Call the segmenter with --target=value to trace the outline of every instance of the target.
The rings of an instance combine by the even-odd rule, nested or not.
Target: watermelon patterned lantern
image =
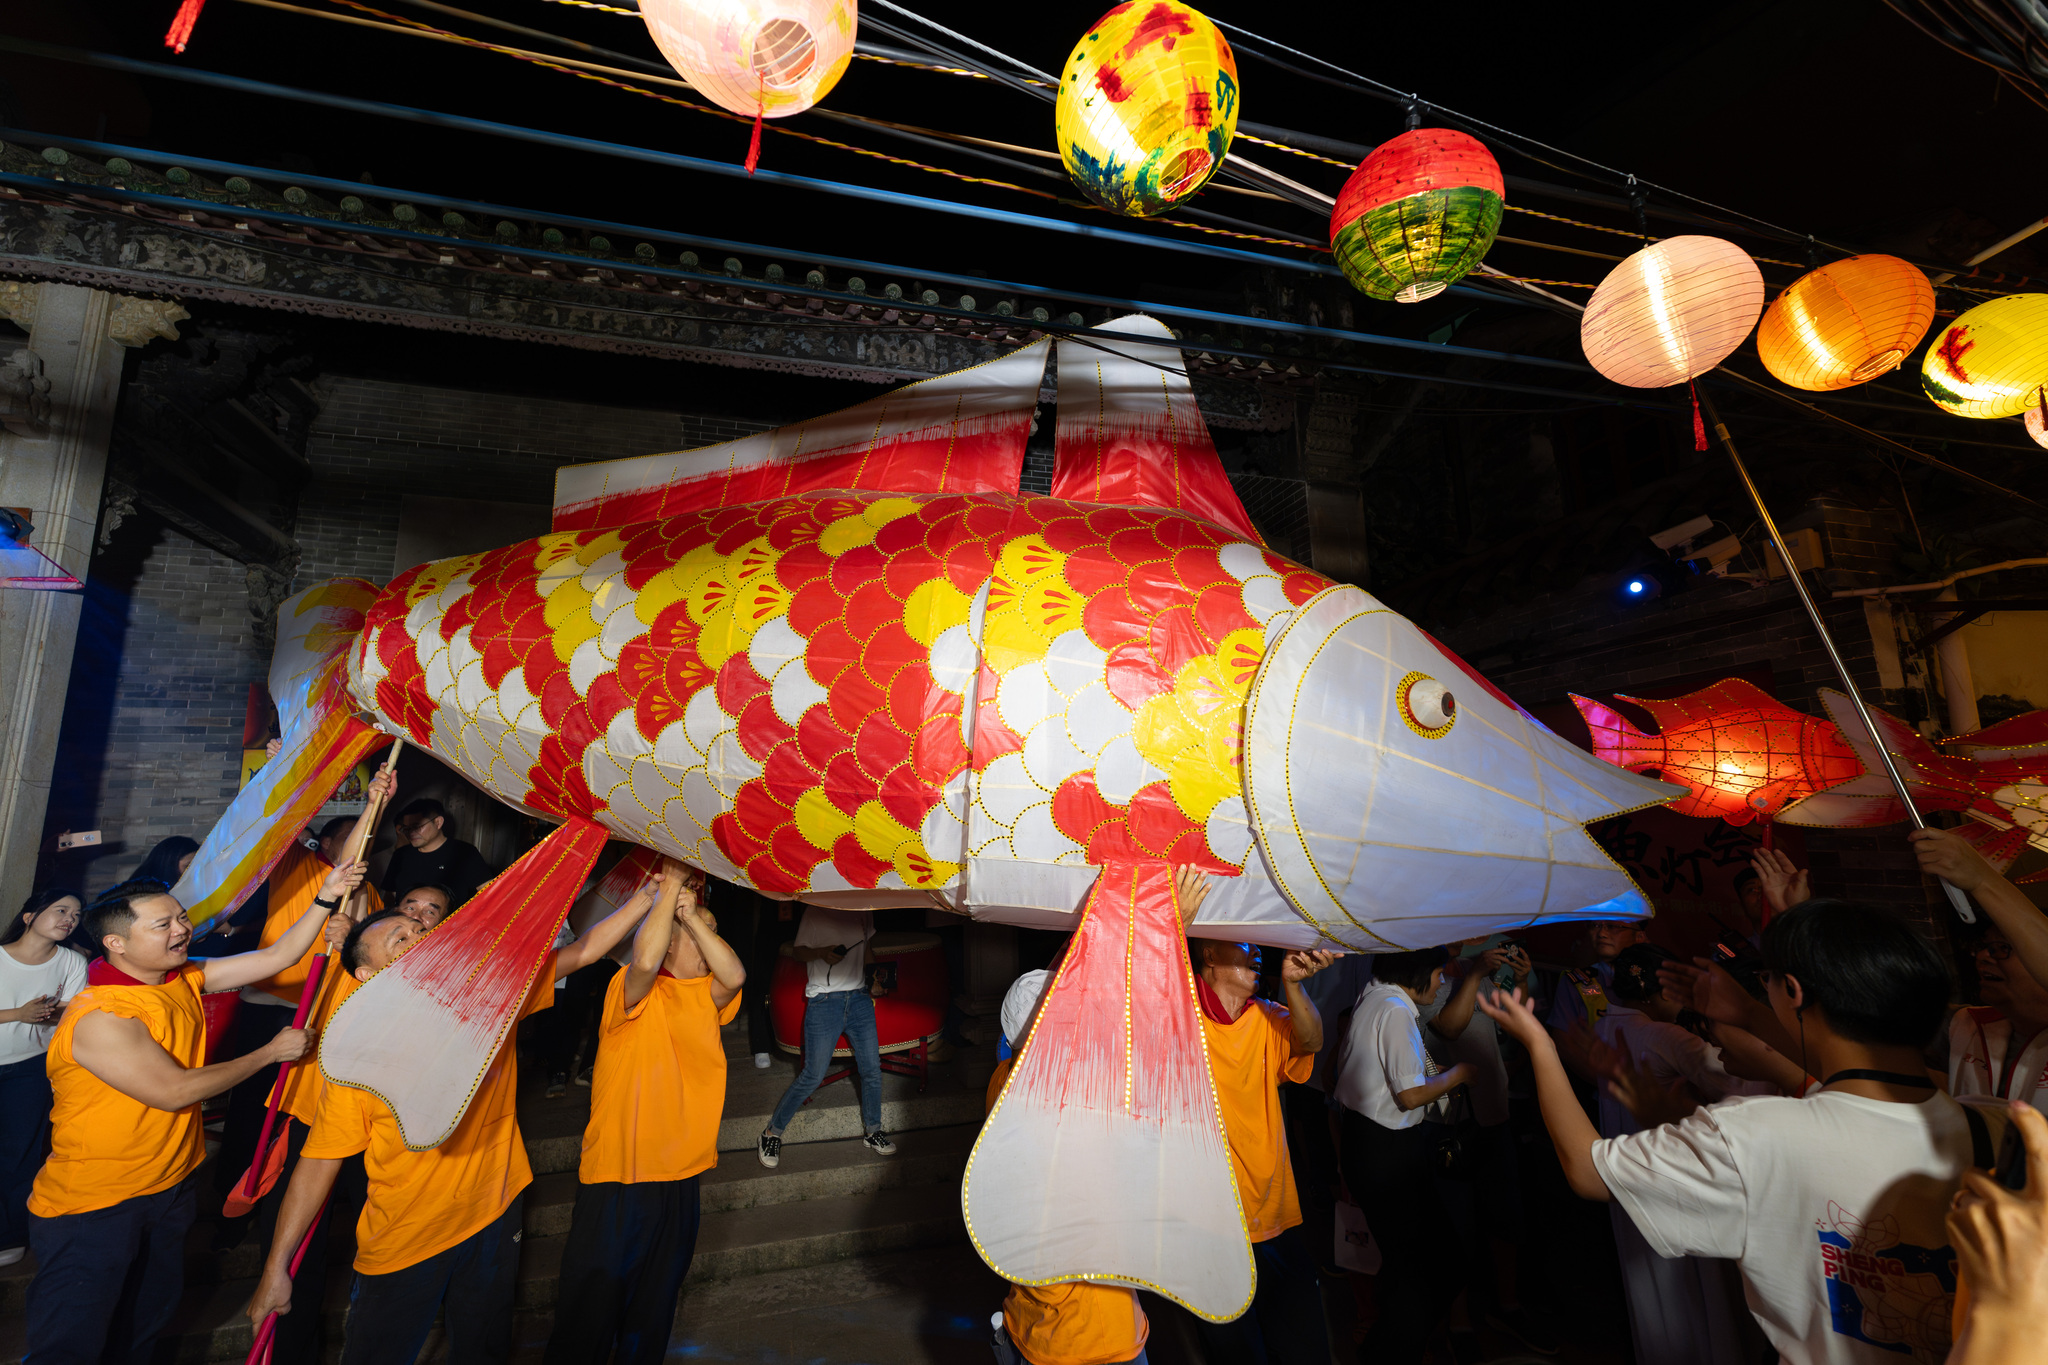
[[[2038,402],[2037,392],[2048,379],[2048,294],[2019,294],[1993,299],[1965,312],[1936,337],[1927,352],[1922,374],[1923,390],[1936,405],[1957,416],[1992,419],[2016,416]]]
[[[832,89],[850,63],[856,30],[858,0],[643,0],[640,10],[653,40],[671,66],[703,95],[729,111],[757,119],[786,117],[809,109]]]
[[[1413,128],[1376,148],[1357,168],[1339,195],[1331,219],[1331,248],[1350,283],[1371,298],[1409,303],[1430,298],[1475,268],[1493,243],[1504,209],[1504,180],[1495,159],[1477,139],[1453,130]]]
[[[1224,36],[1206,16],[1176,0],[1133,0],[1109,10],[1083,37],[1065,64],[1056,102],[1055,135],[1065,167],[1079,188],[1102,207],[1132,217],[1155,216],[1195,194],[1224,163],[1239,115],[1235,58]]]

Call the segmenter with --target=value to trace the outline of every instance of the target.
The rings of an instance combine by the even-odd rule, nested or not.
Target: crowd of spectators
[[[1197,935],[1186,941],[1193,997],[1257,1276],[1249,1309],[1227,1324],[1183,1315],[1178,1334],[1206,1362],[1483,1361],[1489,1341],[1556,1355],[1599,1258],[1561,1272],[1559,1210],[1537,1214],[1528,1195],[1548,1182],[1605,1212],[1636,1365],[2011,1364],[2040,1359],[2039,1324],[2048,1305],[2048,1177],[2048,1124],[2037,1111],[2048,1070],[2048,918],[1957,835],[1929,829],[1911,837],[1923,869],[1970,893],[1986,921],[1967,943],[1974,1003],[1962,1006],[1952,965],[1922,931],[1877,908],[1811,897],[1804,872],[1768,850],[1742,880],[1743,924],[1710,958],[1678,959],[1631,921],[1586,924],[1579,961],[1541,964],[1510,934],[1372,956],[1274,949]],[[413,1360],[444,1315],[451,1362],[507,1359],[527,1160],[517,1121],[518,1051],[509,1037],[449,1139],[414,1152],[384,1101],[299,1064],[339,1004],[461,908],[493,871],[426,799],[398,812],[399,846],[374,886],[352,817],[309,831],[270,875],[259,912],[211,939],[243,950],[198,956],[190,917],[170,892],[197,846],[166,840],[133,878],[89,902],[62,887],[38,891],[0,931],[0,1266],[36,1256],[28,1300],[31,1362],[146,1358],[181,1292],[183,1243],[207,1187],[222,1246],[257,1237],[264,1271],[247,1308],[280,1363],[322,1358],[320,1313],[306,1304],[338,1225],[353,1219],[353,1277],[344,1365]],[[887,1158],[867,916],[806,906],[786,943],[766,902],[728,900],[729,944],[701,874],[668,862],[624,904],[560,940],[520,1012],[551,1095],[574,1083],[592,1090],[548,1362],[661,1360],[700,1226],[698,1178],[715,1164],[727,1065],[720,1030],[747,1008],[757,1064],[767,1059],[765,984],[778,950],[805,968],[804,1063],[755,1145],[767,1168],[844,1037],[853,1056],[865,1148]],[[1076,1282],[1012,1287],[994,1323],[995,1359],[1052,1365],[1146,1361],[1155,1321],[1131,1286]],[[993,1108],[1058,974],[1022,976],[1004,999]],[[1328,1314],[1368,1247],[1371,1278],[1355,1348]],[[225,1120],[208,1180],[201,1106],[224,1096]],[[1208,879],[1181,868],[1175,892],[1190,931]],[[236,999],[233,1027],[210,1038],[207,995]]]

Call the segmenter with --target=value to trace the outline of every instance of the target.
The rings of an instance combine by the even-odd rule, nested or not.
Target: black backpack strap
[[[1975,1106],[1966,1103],[1960,1106],[1970,1130],[1973,1150],[1973,1165],[1979,1169],[1990,1170],[1995,1163],[1995,1153],[1987,1121]]]

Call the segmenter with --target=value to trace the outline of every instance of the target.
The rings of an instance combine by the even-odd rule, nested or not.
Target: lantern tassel
[[[749,148],[744,164],[747,173],[751,175],[756,171],[760,155],[763,115],[758,111],[753,125]]]
[[[179,53],[185,50],[206,0],[182,0],[164,40],[166,46]]]
[[[1706,452],[1710,448],[1697,393],[1696,385],[1689,381],[1688,386],[1692,401],[1693,434],[1696,451]]]

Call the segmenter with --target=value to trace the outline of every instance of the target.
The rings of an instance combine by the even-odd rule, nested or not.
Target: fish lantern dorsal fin
[[[1058,399],[1053,497],[1078,501],[1167,509],[1202,518],[1263,546],[1263,541],[1228,478],[1193,395],[1180,350],[1170,329],[1154,318],[1133,313],[1093,329],[1129,335],[1129,342],[1104,337],[1064,338],[1057,343]]]
[[[983,364],[922,380],[836,413],[707,447],[564,467],[557,472],[552,527],[556,531],[593,530],[642,523],[690,512],[827,489],[912,493],[1016,493],[1051,342],[1042,339]]]

